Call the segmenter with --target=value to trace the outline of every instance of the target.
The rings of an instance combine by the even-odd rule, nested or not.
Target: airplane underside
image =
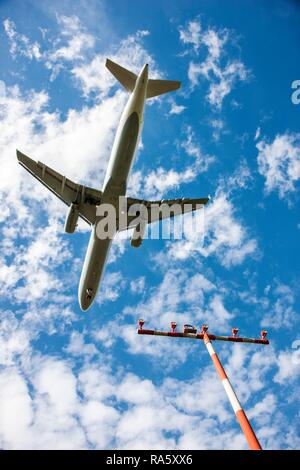
[[[148,65],[146,64],[138,76],[108,59],[106,66],[121,83],[131,94],[122,115],[115,139],[104,182],[102,191],[75,183],[44,164],[34,160],[17,150],[17,157],[20,164],[31,174],[69,207],[65,225],[65,232],[70,234],[75,232],[79,217],[91,226],[91,234],[79,283],[78,298],[81,309],[86,310],[90,307],[96,296],[99,285],[103,276],[111,244],[116,232],[129,229],[133,229],[131,245],[138,248],[141,244],[146,225],[176,215],[197,210],[201,208],[208,202],[209,198],[188,199],[175,199],[159,201],[148,201],[125,196],[128,177],[132,166],[143,123],[143,116],[145,99],[178,89],[181,82],[162,80],[154,80],[148,79]],[[114,216],[111,217],[112,227],[106,237],[98,230],[105,220],[104,208],[111,209],[115,216],[115,226],[113,222]],[[163,211],[162,206],[168,210]]]

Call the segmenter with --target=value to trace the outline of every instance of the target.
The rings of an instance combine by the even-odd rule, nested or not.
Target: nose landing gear
[[[86,298],[89,300],[91,300],[92,296],[93,289],[89,288],[87,288],[86,291]]]

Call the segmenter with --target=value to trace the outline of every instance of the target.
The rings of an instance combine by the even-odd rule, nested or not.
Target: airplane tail
[[[114,62],[107,58],[106,62],[106,66],[108,69],[115,77],[124,87],[127,91],[132,92],[134,89],[137,77],[137,75],[124,68],[118,64]]]
[[[148,79],[147,93],[146,98],[150,98],[173,91],[174,91],[180,88],[181,84],[181,82],[177,81],[166,80],[162,80]]]
[[[114,62],[107,58],[106,63],[106,67],[124,87],[127,91],[132,92],[134,89],[137,78],[137,75]],[[146,98],[150,98],[173,91],[177,90],[181,86],[181,82],[177,81],[165,80],[161,80],[149,79],[148,81]]]

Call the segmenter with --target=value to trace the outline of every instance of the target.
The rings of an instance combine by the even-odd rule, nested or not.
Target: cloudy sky
[[[300,80],[299,52],[300,36],[300,9],[296,2],[276,0],[270,10],[269,1],[163,0],[145,1],[67,0],[60,1],[2,0],[0,4],[0,138],[1,184],[0,243],[1,336],[0,345],[0,448],[59,448],[244,449],[248,448],[203,344],[197,342],[136,336],[136,320],[143,316],[149,327],[168,329],[171,319],[179,323],[208,324],[212,333],[229,334],[232,326],[238,326],[241,335],[256,337],[266,328],[272,344],[267,347],[216,343],[217,350],[264,449],[289,449],[299,447],[299,345],[299,258],[300,103],[293,81]],[[196,238],[180,240],[146,240],[139,250],[132,249],[128,240],[116,239],[96,302],[88,312],[81,312],[77,299],[78,282],[90,231],[82,222],[72,237],[62,232],[67,208],[16,164],[16,148],[78,182],[101,189],[116,127],[128,95],[103,66],[107,56],[136,72],[148,61],[151,76],[183,81],[181,90],[147,103],[143,134],[127,192],[133,197],[152,198],[213,196],[205,212],[205,245]]]

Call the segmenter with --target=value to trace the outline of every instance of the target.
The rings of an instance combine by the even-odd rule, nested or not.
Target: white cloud
[[[203,77],[209,81],[209,91],[207,97],[208,102],[217,109],[221,109],[224,98],[232,91],[237,81],[245,81],[248,77],[248,72],[243,63],[238,61],[233,61],[228,63],[223,68],[214,62],[215,58],[208,58],[205,62],[200,64],[192,62],[190,63],[189,68],[188,75],[193,87],[197,86],[199,82],[199,77]]]
[[[70,298],[70,286],[74,284],[80,264],[77,258],[72,259],[72,242],[60,234],[63,207],[23,170],[16,165],[15,152],[16,143],[26,153],[45,162],[78,181],[99,184],[102,178],[115,126],[126,95],[119,93],[95,106],[70,111],[66,118],[49,111],[47,105],[49,98],[45,92],[24,94],[14,87],[1,104],[1,178],[2,201],[6,205],[0,216],[7,221],[1,240],[1,274],[4,288],[2,299],[12,298],[15,312],[1,312],[1,348],[0,356],[7,368],[0,373],[0,448],[68,449],[97,448],[246,448],[244,438],[238,431],[233,414],[211,365],[207,368],[203,363],[202,376],[208,380],[199,380],[199,372],[190,370],[192,378],[187,380],[165,379],[158,383],[149,379],[146,367],[142,378],[126,369],[113,369],[111,356],[104,356],[97,350],[106,342],[109,349],[113,343],[110,328],[119,334],[120,348],[125,344],[126,353],[155,356],[167,373],[173,367],[189,358],[198,345],[141,337],[139,342],[131,319],[152,311],[151,326],[167,325],[170,320],[197,322],[207,321],[211,327],[228,328],[235,314],[228,311],[228,297],[232,293],[210,275],[171,269],[166,273],[161,284],[146,287],[142,277],[134,285],[135,296],[143,291],[143,300],[138,297],[136,306],[118,315],[121,325],[115,321],[106,323],[101,331],[95,331],[96,346],[90,337],[94,331],[94,323],[85,332],[72,331],[64,351],[70,355],[66,360],[56,357],[49,357],[31,340],[37,340],[41,332],[47,335],[58,333],[65,338],[76,326]],[[252,358],[248,367],[249,354],[233,354],[228,357],[228,366],[241,378],[238,385],[247,401],[252,390],[260,390],[268,384],[266,372],[269,366],[264,364],[265,356]],[[162,169],[162,175],[166,176],[163,188],[156,187],[154,179],[149,180],[148,193],[166,190],[176,184],[182,173],[189,182],[199,170],[197,166],[203,156],[193,136],[186,139],[186,152],[192,163],[192,173],[184,170]],[[244,258],[249,238],[247,231],[236,228],[237,236],[231,246],[220,229],[216,237],[220,239],[213,250],[222,257],[222,246],[242,250],[232,255],[234,260]],[[288,442],[297,447],[297,440],[286,437],[291,427],[282,422],[282,426],[269,426],[268,445],[284,446]],[[272,396],[261,400],[262,406],[254,409],[253,416],[257,421],[269,406],[273,410]],[[113,272],[111,282],[122,282],[119,273]],[[116,253],[124,251],[124,243],[116,244]],[[104,294],[113,301],[117,293],[108,291]],[[55,291],[50,304],[47,292],[51,289]],[[89,359],[96,355],[100,360],[91,365]],[[238,220],[229,218],[228,223],[240,225]],[[69,47],[69,37],[59,48]],[[68,275],[58,269],[61,261]],[[98,167],[98,171],[91,174],[88,169]],[[264,427],[259,433],[266,436],[267,432]],[[22,300],[22,305],[16,305],[15,299]],[[233,232],[222,230],[229,237]],[[99,133],[99,121],[103,127]],[[14,179],[14,187],[8,182]],[[62,55],[57,60],[66,60]]]
[[[154,194],[162,194],[171,188],[178,188],[181,184],[189,182],[194,180],[196,176],[195,172],[192,168],[188,168],[182,171],[177,171],[173,169],[167,170],[162,167],[158,167],[157,169],[149,172],[145,179],[145,195],[149,195],[149,197],[155,197]]]
[[[15,153],[16,147],[33,158],[43,161],[69,177],[81,182],[92,183],[93,178],[99,187],[105,170],[116,126],[124,100],[124,95],[118,93],[99,104],[89,108],[85,107],[78,111],[70,110],[65,120],[57,113],[48,113],[47,108],[48,96],[43,92],[37,93],[33,92],[23,95],[18,88],[8,89],[7,97],[1,99],[0,110],[2,118],[0,126],[1,132],[1,161],[5,174],[1,181],[1,190],[16,194],[22,193],[26,197],[44,199],[48,193],[22,170],[17,164]],[[14,174],[14,186],[9,183],[12,178]],[[18,120],[18,127],[12,124]],[[99,123],[101,123],[101,132],[99,132]],[[80,145],[84,140],[86,145]],[[98,168],[96,174],[93,168]],[[20,186],[24,187],[22,192]]]
[[[206,313],[206,317],[208,318],[212,317],[213,319],[213,323],[215,326],[215,328],[221,328],[219,329],[225,328],[234,316],[234,315],[229,312],[224,306],[222,296],[218,295],[214,295],[212,298],[208,307],[208,313]]]
[[[68,345],[65,349],[66,352],[71,355],[76,356],[84,356],[87,360],[91,360],[93,356],[98,355],[99,352],[93,343],[87,343],[86,344],[84,335],[78,332],[79,331],[75,331],[71,333],[70,341]]]
[[[77,83],[83,91],[85,96],[89,96],[92,91],[99,98],[106,97],[109,90],[116,83],[115,78],[105,69],[106,54],[95,54],[96,37],[88,31],[76,15],[68,16],[56,14],[56,18],[58,26],[58,32],[55,36],[50,34],[50,30],[39,28],[42,36],[41,44],[36,41],[32,43],[28,37],[17,32],[15,23],[9,19],[4,20],[3,25],[9,41],[11,55],[15,58],[22,56],[30,60],[34,58],[51,71],[50,81],[54,81],[63,68],[75,77]],[[135,72],[139,72],[144,63],[149,63],[152,77],[157,78],[158,72],[154,60],[142,45],[143,38],[150,34],[148,30],[139,30],[135,33],[120,41],[120,45],[113,45],[110,58]]]
[[[136,326],[127,324],[127,325],[122,326],[122,339],[125,343],[127,352],[133,356],[149,358],[153,364],[163,368],[164,374],[170,374],[171,371],[180,364],[184,364],[193,349],[197,346],[195,345],[187,343],[175,344],[173,340],[168,341],[156,336],[147,336],[137,337]],[[152,318],[146,326],[152,329],[155,324],[157,324],[157,318]],[[139,317],[143,315],[145,319],[149,318],[142,312],[139,312]],[[163,327],[166,331],[169,322],[166,322]],[[178,315],[172,314],[172,320],[177,317],[178,319]],[[120,339],[116,333],[116,339]],[[171,315],[164,315],[166,317]]]
[[[195,133],[190,125],[184,129],[184,136],[182,140],[175,142],[179,150],[183,149],[187,156],[191,157],[186,160],[186,166],[179,170],[173,168],[167,169],[161,166],[145,174],[143,171],[137,171],[132,173],[129,180],[128,193],[134,193],[150,199],[157,199],[162,197],[168,190],[177,188],[182,184],[194,181],[199,174],[206,172],[215,161],[215,156],[204,153],[196,139]]]
[[[220,58],[223,52],[223,47],[227,41],[229,36],[229,34],[227,30],[216,31],[213,29],[208,29],[203,36],[203,43],[207,46],[208,52],[210,59],[217,60]]]
[[[146,277],[142,276],[141,277],[130,282],[130,288],[132,293],[136,294],[140,294],[144,292],[145,290],[145,278]]]
[[[36,41],[33,44],[28,37],[17,32],[15,23],[9,19],[4,20],[3,25],[9,41],[10,47],[10,52],[13,58],[20,56],[25,57],[30,60],[35,59],[42,62],[51,72],[50,81],[54,80],[60,71],[65,65],[65,63],[77,63],[84,60],[86,51],[92,50],[95,44],[95,38],[85,30],[77,16],[71,16],[57,15],[57,21],[59,28],[59,34],[54,38],[46,35],[44,30],[40,29],[42,36],[43,43],[41,44]],[[49,33],[49,30],[45,31]]]
[[[213,129],[213,138],[215,141],[219,141],[221,134],[229,132],[225,130],[225,124],[223,120],[221,119],[212,119],[210,122],[210,124]]]
[[[169,114],[173,114],[177,115],[182,113],[186,108],[186,107],[182,105],[178,105],[174,102],[172,102],[170,112],[169,110]]]
[[[95,43],[95,38],[90,34],[85,31],[78,17],[74,16],[59,16],[58,14],[57,19],[60,29],[60,37],[53,43],[53,47],[44,53],[45,64],[52,72],[50,80],[55,79],[60,70],[63,66],[63,61],[70,62],[79,61],[83,60],[85,51],[93,48]]]
[[[160,166],[154,170],[150,170],[147,174],[139,170],[132,173],[129,180],[128,191],[129,194],[137,194],[141,197],[145,197],[149,199],[158,199],[162,197],[164,193],[165,193],[171,189],[179,188],[181,184],[187,183],[195,180],[197,173],[194,166],[189,166],[181,171],[172,168],[168,170]]]
[[[292,286],[286,284],[276,278],[272,280],[270,284],[265,287],[263,295],[259,295],[260,289],[256,282],[255,276],[250,276],[250,273],[246,270],[245,275],[249,278],[247,290],[241,290],[239,293],[241,300],[247,304],[254,305],[256,310],[259,311],[259,317],[261,328],[271,328],[272,330],[289,329],[296,327],[298,321],[297,308],[296,293]]]
[[[260,324],[264,327],[270,327],[275,329],[279,329],[283,327],[287,328],[291,328],[297,320],[297,314],[295,310],[295,303],[296,303],[294,291],[289,286],[282,283],[276,282],[274,287],[267,296],[268,302],[265,302],[265,311]]]
[[[88,441],[95,447],[99,449],[104,449],[111,446],[111,443],[114,442],[116,426],[119,420],[119,411],[113,407],[95,400],[90,400],[81,406],[80,417],[81,422],[84,427]]]
[[[183,44],[192,44],[195,50],[199,49],[200,44],[201,26],[200,22],[197,20],[192,20],[188,22],[186,29],[182,28],[184,27],[179,27],[180,40],[181,40]]]
[[[198,253],[205,257],[215,255],[221,264],[227,268],[241,264],[248,256],[257,254],[257,243],[254,238],[250,238],[242,222],[237,218],[233,205],[226,194],[220,191],[204,208],[204,237],[199,231],[195,232],[195,223],[192,218],[188,218],[185,214],[184,231],[185,239],[178,241],[174,240],[169,245],[169,252],[171,257],[184,260]]]
[[[260,174],[265,177],[265,187],[267,194],[273,191],[277,191],[281,199],[285,198],[291,193],[295,192],[297,187],[296,185],[300,177],[300,134],[294,133],[287,133],[283,134],[277,134],[273,141],[269,142],[265,139],[260,140],[257,144],[258,154],[257,160]]]
[[[249,188],[249,185],[253,182],[254,178],[246,160],[247,159],[241,158],[239,164],[234,172],[229,175],[226,175],[226,177],[221,177],[218,183],[219,187],[218,192],[224,192],[228,196],[234,193],[238,190],[245,189]]]
[[[46,67],[51,70],[51,75],[50,80],[53,81],[57,76],[66,63],[70,63],[72,68],[74,63],[75,64],[82,62],[85,58],[87,51],[92,50],[95,44],[95,40],[94,36],[88,33],[82,25],[78,17],[74,16],[62,16],[57,15],[57,21],[60,29],[59,36],[53,40],[50,40],[50,46],[44,53],[44,62]]]
[[[247,255],[255,253],[257,248],[256,240],[249,238],[243,225],[234,215],[234,208],[232,204],[227,198],[225,194],[220,194],[207,207],[205,211],[205,246],[199,250],[205,257],[211,254],[215,253],[221,263],[226,267],[241,264]]]
[[[119,322],[115,320],[111,320],[111,321],[106,322],[104,326],[96,329],[93,331],[93,335],[92,335],[97,344],[103,348],[109,349],[114,344],[119,333],[120,322]]]
[[[40,355],[32,351],[30,360],[1,371],[0,376],[0,439],[1,447],[7,449],[67,449],[104,448],[134,449],[149,448],[181,449],[196,448],[209,449],[228,448],[247,448],[246,441],[236,425],[235,417],[211,361],[202,365],[202,374],[193,373],[191,378],[183,380],[167,377],[159,384],[122,369],[114,370],[106,357],[96,365],[86,361],[76,372],[71,367],[70,361]],[[263,445],[269,448],[298,445],[297,432],[292,442],[287,431],[291,429],[291,423],[281,419],[280,403],[271,392],[263,394],[274,363],[274,354],[271,350],[253,352],[243,345],[236,345],[222,362],[248,414]],[[248,405],[252,395],[262,390],[261,399],[253,406]],[[84,345],[81,356],[85,359],[87,350]],[[205,280],[204,287],[211,289]],[[80,355],[80,350],[76,347],[76,354]],[[279,378],[282,382],[286,375]],[[202,358],[206,354],[203,348]]]
[[[60,361],[50,359],[45,361],[39,369],[34,377],[33,382],[35,387],[38,391],[38,393],[46,398],[50,408],[52,408],[54,414],[55,414],[59,417],[60,415],[72,413],[76,404],[77,399],[76,388],[76,380],[72,372],[66,364]]]
[[[119,400],[128,402],[134,404],[143,404],[157,402],[159,401],[159,394],[156,389],[152,381],[148,380],[142,380],[133,374],[128,374],[117,390],[117,396]]]
[[[254,138],[254,141],[258,140],[261,134],[261,129],[259,126],[256,130]]]
[[[31,378],[32,393],[34,398],[31,398],[25,378],[16,370],[8,370],[1,373],[1,403],[5,406],[1,412],[1,444],[8,449],[79,448],[83,447],[85,440],[83,432],[78,427],[75,419],[72,415],[77,402],[74,378],[63,363],[54,361],[41,364],[41,369],[35,378]],[[42,424],[47,420],[47,428]]]
[[[1,123],[0,161],[2,169],[1,188],[3,204],[1,216],[6,223],[2,228],[0,265],[1,297],[9,302],[32,304],[26,321],[37,327],[48,323],[49,329],[53,331],[57,328],[56,321],[58,316],[57,305],[61,304],[61,327],[74,319],[74,314],[66,305],[74,298],[70,296],[70,287],[78,282],[81,264],[75,256],[72,261],[72,269],[66,278],[64,270],[73,257],[69,248],[74,241],[63,234],[63,221],[66,215],[66,207],[16,163],[16,147],[33,158],[44,162],[77,182],[99,187],[103,179],[118,117],[123,104],[124,94],[117,93],[113,96],[92,107],[79,110],[70,110],[66,118],[62,119],[58,112],[50,113],[47,108],[50,97],[43,91],[23,93],[16,87],[8,87],[6,97],[1,97],[0,104]],[[42,316],[38,314],[35,302],[46,302],[50,296],[53,301],[52,308],[44,308]],[[124,244],[116,243],[110,261],[114,261],[125,248]],[[10,344],[8,350],[18,347]],[[63,269],[58,275],[57,270],[59,266]],[[101,122],[101,132],[98,131]]]
[[[51,218],[49,225],[45,227],[30,227],[36,229],[33,237],[30,232],[23,236],[19,234],[16,240],[13,236],[7,235],[5,240],[10,242],[14,248],[18,242],[20,243],[13,257],[11,255],[11,251],[2,251],[0,259],[0,276],[1,284],[0,289],[2,297],[8,301],[17,304],[24,302],[35,302],[51,295],[55,297],[54,292],[57,294],[57,301],[61,300],[60,295],[64,294],[68,284],[65,282],[64,289],[54,273],[55,269],[70,260],[71,254],[65,242],[59,233],[57,224]]]
[[[117,320],[112,320],[99,329],[93,332],[93,336],[101,347],[110,348],[117,341],[124,341],[129,353],[146,355],[164,365],[168,370],[175,365],[183,363],[187,357],[198,345],[191,342],[180,343],[169,340],[163,340],[158,337],[149,336],[137,337],[136,330],[138,318],[143,317],[146,321],[145,328],[168,329],[171,320],[178,322],[178,329],[181,330],[184,323],[196,324],[200,328],[202,323],[208,323],[214,329],[229,329],[230,323],[234,315],[226,309],[228,291],[224,288],[219,288],[219,295],[215,294],[218,286],[201,274],[190,275],[187,271],[169,268],[164,275],[160,283],[144,290],[142,298],[124,309],[121,316],[119,313]],[[133,319],[128,324],[128,316]],[[148,316],[151,310],[151,318]]]
[[[207,99],[213,108],[220,110],[222,106],[224,98],[232,91],[238,81],[244,81],[248,79],[249,73],[244,64],[239,60],[233,59],[223,63],[222,59],[225,54],[225,48],[231,37],[227,29],[216,30],[215,28],[202,29],[198,20],[190,22],[186,31],[182,28],[179,29],[180,33],[180,40],[184,43],[193,43],[195,52],[197,52],[201,43],[206,47],[206,57],[204,61],[200,62],[191,61],[189,64],[188,75],[193,89],[199,84],[199,78],[207,80],[209,84]],[[189,28],[192,23],[193,31]]]
[[[58,111],[52,113],[48,111],[49,97],[45,91],[38,92],[32,91],[23,93],[17,86],[7,88],[5,96],[0,97],[1,130],[0,159],[3,170],[1,182],[2,198],[6,199],[0,216],[7,221],[13,218],[15,223],[5,225],[1,242],[0,278],[3,297],[19,302],[34,303],[48,298],[49,292],[56,304],[61,304],[61,328],[74,317],[73,312],[64,305],[72,300],[68,292],[71,284],[78,281],[80,265],[75,257],[71,276],[65,279],[62,272],[57,276],[57,268],[68,263],[72,256],[69,250],[69,239],[62,235],[62,222],[66,214],[66,208],[18,165],[15,153],[16,147],[33,158],[44,162],[77,182],[99,187],[104,176],[117,122],[126,99],[126,94],[119,91],[111,97],[103,99],[101,103],[77,110],[70,109],[66,117],[62,118]],[[85,31],[76,17],[59,17],[61,27],[60,36],[56,41],[55,58],[51,48],[43,53],[57,62],[79,60],[83,49],[72,42],[72,37],[78,37],[87,47],[92,47],[92,40],[85,38]],[[135,68],[147,56],[147,52],[139,43],[140,39],[148,34],[145,30],[122,41],[120,51],[127,60],[135,59]],[[54,331],[58,327],[55,323],[58,315],[54,308],[44,308],[43,317],[39,316],[35,305],[26,316],[27,324],[44,326],[48,323],[49,331]],[[113,247],[110,264],[123,252],[126,246],[122,240],[117,240]],[[118,295],[115,289],[110,289],[103,293],[106,300],[115,300]],[[16,334],[16,344],[8,343],[8,360],[19,347]],[[104,91],[111,87],[97,77]],[[125,284],[118,279],[114,279],[120,288]],[[40,222],[46,214],[49,223]],[[125,53],[131,51],[132,56]],[[9,27],[15,26],[9,23]]]
[[[227,404],[227,398],[222,388],[222,385],[213,367],[209,364],[205,369],[205,380],[195,377],[184,384],[173,378],[167,378],[163,384],[164,392],[170,401],[175,405],[178,410],[183,411],[194,416],[201,414],[214,421],[216,426],[217,421],[222,424],[231,421],[231,411]],[[205,448],[203,444],[202,442],[202,448]],[[205,425],[204,427],[204,435],[205,433]],[[215,429],[217,433],[217,425]],[[180,385],[180,390],[177,389]],[[208,443],[205,444],[209,447]]]
[[[40,50],[40,44],[36,41],[33,43],[31,43],[28,37],[22,34],[18,34],[16,30],[16,26],[14,22],[9,19],[5,19],[3,23],[5,31],[8,37],[10,48],[10,52],[13,58],[17,58],[18,54],[31,60],[33,59],[39,60],[42,58],[42,54]]]
[[[215,161],[215,157],[210,155],[204,154],[201,149],[200,145],[197,142],[195,134],[191,126],[187,126],[185,133],[185,137],[181,143],[181,147],[186,151],[187,155],[195,158],[195,164],[196,168],[199,173],[206,172],[211,164]]]
[[[106,68],[105,65],[107,55],[103,54],[97,54],[90,63],[80,64],[71,69],[74,76],[75,76],[83,90],[85,96],[95,93],[98,97],[103,98],[108,92],[110,88],[116,84],[116,80]],[[137,31],[136,33],[127,37],[121,41],[116,51],[108,55],[110,59],[135,73],[139,73],[144,64],[148,62],[151,75],[151,77],[156,77],[161,74],[158,73],[156,64],[153,58],[142,45],[142,38],[147,35],[145,31]]]
[[[26,434],[31,424],[33,417],[32,402],[24,379],[13,369],[8,369],[0,373],[0,392],[1,396],[0,405],[1,411],[0,430],[2,446],[0,447],[10,448],[16,446],[17,448],[25,437],[26,440]]]
[[[0,362],[2,366],[11,366],[19,355],[25,354],[29,347],[32,334],[26,327],[20,327],[20,324],[16,316],[13,312],[7,311],[1,311],[0,346]]]
[[[179,332],[184,323],[196,324],[199,329],[203,323],[207,323],[214,329],[228,329],[231,321],[235,315],[226,309],[228,291],[224,288],[217,294],[218,286],[202,274],[191,275],[185,270],[180,270],[169,267],[159,285],[146,291],[143,300],[136,305],[127,307],[123,310],[125,315],[131,314],[137,322],[137,315],[150,323],[144,328],[168,329],[171,321],[177,321]],[[172,348],[172,357],[168,361],[184,361],[188,351],[181,343],[177,349],[177,343],[172,345],[170,341],[154,337],[142,337],[142,341],[137,341],[134,327],[122,327],[122,336],[126,341],[132,354],[141,353],[160,357],[163,362],[166,352],[166,348]],[[151,319],[149,319],[149,311],[151,311]],[[196,346],[192,344],[186,348]]]
[[[291,386],[291,383],[297,381],[300,375],[300,366],[299,353],[295,354],[295,349],[289,349],[291,350],[280,351],[277,360],[278,371],[274,377],[274,381],[282,385]]]
[[[107,272],[104,277],[100,292],[96,300],[100,305],[107,301],[116,301],[119,297],[124,289],[126,285],[126,280],[123,276],[121,272]]]
[[[6,86],[3,80],[0,80],[0,98],[4,97],[6,93]]]
[[[106,68],[105,65],[106,58],[102,55],[96,55],[89,64],[79,65],[73,68],[72,72],[76,78],[82,89],[85,96],[88,96],[91,92],[97,93],[99,97],[106,96],[110,88],[110,87],[114,85],[115,81],[113,77]]]

